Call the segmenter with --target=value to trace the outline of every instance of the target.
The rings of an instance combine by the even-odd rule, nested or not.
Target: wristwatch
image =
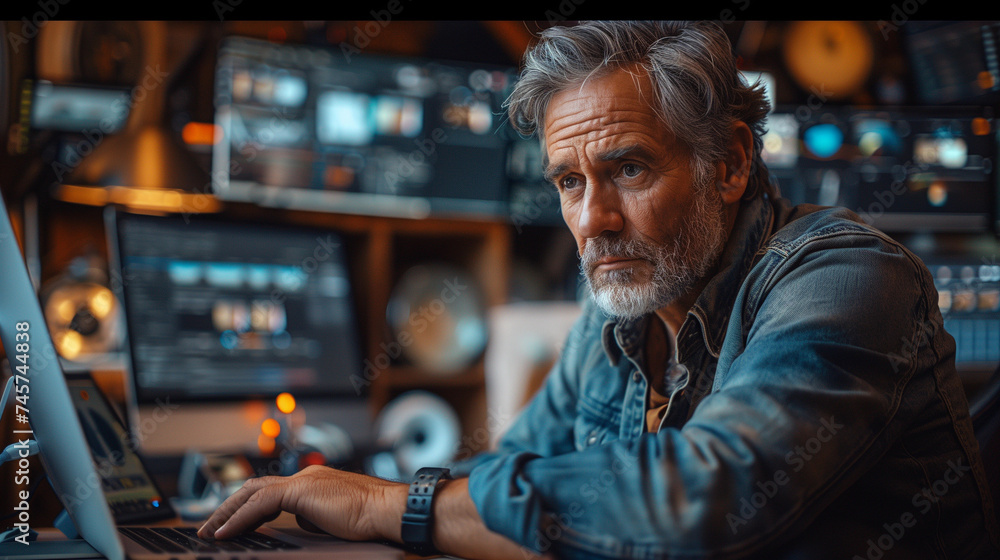
[[[439,481],[443,479],[451,479],[450,470],[446,468],[430,467],[420,468],[416,473],[414,481],[410,484],[405,513],[402,518],[401,536],[403,543],[416,553],[425,556],[437,552],[432,541],[432,507],[434,495]]]

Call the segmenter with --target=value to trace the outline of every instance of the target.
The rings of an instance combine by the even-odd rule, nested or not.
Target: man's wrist
[[[376,539],[387,540],[402,544],[400,520],[405,512],[409,488],[409,484],[398,482],[387,482],[381,489],[377,504],[366,512],[369,518]]]
[[[435,521],[435,499],[438,494],[440,480],[446,480],[450,478],[450,469],[440,467],[426,467],[418,470],[410,486],[404,515],[402,516],[401,537],[404,544],[409,548],[419,554],[425,555],[436,552],[433,536]]]

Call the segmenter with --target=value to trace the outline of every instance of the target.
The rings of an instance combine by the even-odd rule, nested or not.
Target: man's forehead
[[[550,153],[566,142],[575,142],[579,138],[587,138],[587,143],[596,149],[605,144],[620,143],[674,146],[676,139],[653,106],[653,84],[644,70],[620,69],[606,74],[590,78],[582,84],[565,89],[554,95],[547,108],[543,132],[540,136],[544,165],[548,166]]]
[[[549,103],[545,113],[543,137],[548,138],[552,132],[569,127],[589,124],[599,126],[623,120],[632,120],[661,126],[661,120],[656,116],[652,83],[646,72],[640,69],[616,69],[606,74],[591,77],[579,84],[555,93]]]

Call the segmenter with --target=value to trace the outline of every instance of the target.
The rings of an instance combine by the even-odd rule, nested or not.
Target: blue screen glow
[[[818,124],[807,129],[804,134],[804,142],[809,151],[818,157],[823,158],[829,158],[839,151],[843,144],[844,136],[840,128],[832,124]]]

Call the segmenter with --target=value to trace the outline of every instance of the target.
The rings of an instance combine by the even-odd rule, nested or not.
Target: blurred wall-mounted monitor
[[[877,110],[843,107],[830,109],[806,119],[780,109],[769,117],[769,128],[764,137],[762,157],[782,183],[782,192],[794,201],[846,207],[856,212],[867,222],[887,232],[952,232],[978,233],[989,232],[995,226],[997,198],[994,167],[997,147],[996,123],[991,107],[905,107]]]
[[[993,167],[996,155],[996,131],[992,110],[988,108],[929,108],[886,111],[854,111],[848,119],[853,149],[852,181],[857,185],[853,208],[860,208],[876,227],[892,231],[985,232],[992,227],[995,192]]]
[[[19,149],[27,149],[27,143],[37,141],[52,142],[54,147],[51,167],[58,182],[85,157],[107,136],[120,132],[126,125],[131,109],[135,104],[129,88],[87,84],[56,83],[45,80],[24,80],[21,89],[21,134],[25,144]]]
[[[905,41],[915,89],[921,104],[996,103],[1000,98],[1000,59],[997,52],[997,42],[1000,38],[1000,21],[909,21],[903,28]]]
[[[213,180],[218,197],[268,205],[328,211],[414,217],[445,213],[505,216],[507,209],[507,151],[513,136],[504,125],[505,117],[501,105],[516,79],[516,69],[424,59],[411,59],[295,45],[281,45],[233,36],[225,41],[220,50],[216,75],[216,121],[224,135],[213,154]]]
[[[38,129],[89,134],[95,136],[117,132],[124,127],[133,102],[128,89],[76,84],[58,84],[45,80],[26,82],[25,87],[29,102],[30,123],[33,129]]]

